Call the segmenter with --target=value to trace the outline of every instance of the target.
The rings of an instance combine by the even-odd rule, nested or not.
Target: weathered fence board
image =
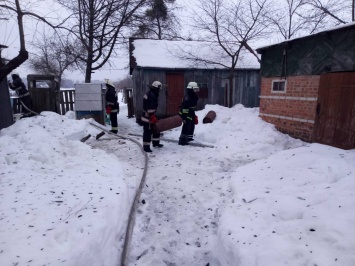
[[[57,113],[63,115],[67,112],[70,111],[74,111],[74,94],[75,90],[62,90],[56,92],[56,100],[55,98]],[[22,112],[22,107],[20,102],[18,98],[12,98],[13,102],[13,114],[17,114]]]

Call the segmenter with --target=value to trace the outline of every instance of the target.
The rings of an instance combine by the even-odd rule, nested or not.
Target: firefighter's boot
[[[150,149],[150,145],[143,145],[143,148],[145,152],[150,153],[153,151]]]
[[[153,141],[153,147],[155,147],[159,148],[163,147],[163,144],[160,144],[159,141]]]
[[[188,140],[188,139],[187,135],[181,134],[180,138],[179,139],[179,143],[177,144],[182,145],[189,145]]]

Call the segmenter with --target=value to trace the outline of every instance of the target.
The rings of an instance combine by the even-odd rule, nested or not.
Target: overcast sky
[[[2,57],[10,59],[17,55],[20,47],[17,26],[17,21],[15,16],[8,16],[8,21],[0,20],[0,30],[3,34],[0,35],[0,44],[10,46],[2,51]],[[127,54],[122,54],[117,58],[111,58],[112,64],[111,66],[107,65],[100,70],[95,72],[92,76],[92,80],[102,80],[106,78],[112,79],[114,80],[121,79],[129,75],[128,60],[129,59]],[[42,0],[38,1],[30,0],[21,1],[22,6],[26,6],[30,2],[31,9],[37,13],[42,15],[47,18],[50,17],[54,22],[60,15],[65,17],[65,10],[59,6],[55,4],[53,0]],[[24,23],[26,39],[26,44],[27,50],[31,53],[30,42],[34,41],[35,33],[41,33],[43,30],[43,24],[33,20],[25,18],[25,23]],[[187,15],[187,11],[192,8],[194,0],[190,1],[182,0],[177,0],[178,5],[182,7],[181,11],[178,15],[181,19]],[[64,77],[80,82],[84,80],[85,74],[78,71],[73,72],[65,72]],[[17,70],[23,78],[32,71],[25,67],[26,63],[17,69]],[[188,26],[185,22],[183,26]]]
[[[0,20],[0,29],[2,34],[0,36],[0,43],[10,47],[2,51],[2,57],[10,59],[17,55],[19,50],[19,42],[16,17],[12,15],[13,16],[8,16],[9,21]],[[115,58],[111,57],[112,66],[107,65],[92,75],[92,80],[102,80],[106,78],[116,80],[121,79],[129,75],[128,62],[129,57],[127,53],[127,49],[117,49],[122,53]],[[30,6],[32,11],[54,21],[60,16],[64,17],[66,13],[65,9],[55,4],[53,0],[22,0],[21,3],[22,7]],[[185,37],[189,31],[192,38],[196,38],[197,36],[189,25],[192,10],[196,10],[195,6],[198,0],[176,0],[177,5],[181,8],[175,12],[175,13],[181,21],[181,34]],[[30,46],[31,41],[33,41],[35,36],[43,32],[43,23],[39,23],[35,20],[25,18],[25,29],[27,50],[31,53],[33,51]],[[75,72],[64,72],[65,78],[71,79],[75,82],[83,82],[85,74],[77,71]],[[23,78],[32,72],[24,66],[17,69]],[[276,42],[276,39],[269,38],[261,41],[258,47]]]

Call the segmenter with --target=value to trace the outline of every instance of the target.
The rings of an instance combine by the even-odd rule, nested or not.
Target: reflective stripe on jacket
[[[198,97],[194,91],[192,90],[188,90],[186,95],[184,97],[181,104],[179,114],[183,119],[187,119],[191,120],[194,119],[195,115],[195,111],[197,106]]]

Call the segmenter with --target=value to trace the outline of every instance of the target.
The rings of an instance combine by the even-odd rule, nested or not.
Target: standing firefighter
[[[106,92],[105,96],[106,102],[106,113],[109,114],[111,123],[111,132],[117,134],[118,132],[118,127],[117,116],[119,112],[119,107],[117,93],[115,88],[111,80],[107,79],[105,80],[106,88]]]
[[[152,140],[153,146],[160,148],[164,146],[158,142],[160,142],[160,133],[153,133],[151,125],[157,123],[157,119],[155,113],[158,107],[159,92],[162,88],[162,84],[158,81],[155,81],[149,86],[150,90],[143,96],[143,113],[141,119],[143,126],[143,146],[145,152],[153,152],[150,148],[150,143]]]
[[[198,92],[199,88],[196,82],[189,82],[187,88],[187,93],[184,97],[180,109],[179,114],[183,120],[183,124],[181,134],[179,140],[179,145],[188,145],[188,142],[194,140],[193,138],[195,126],[198,124],[198,118],[195,114],[198,98],[196,92]]]
[[[12,79],[12,83],[11,81],[8,82],[10,89],[14,90],[18,96],[18,100],[19,99],[22,106],[22,112],[25,114],[20,118],[24,117],[28,117],[33,115],[31,114],[35,114],[32,110],[32,103],[28,90],[27,90],[25,85],[17,72],[13,72],[11,75]]]

